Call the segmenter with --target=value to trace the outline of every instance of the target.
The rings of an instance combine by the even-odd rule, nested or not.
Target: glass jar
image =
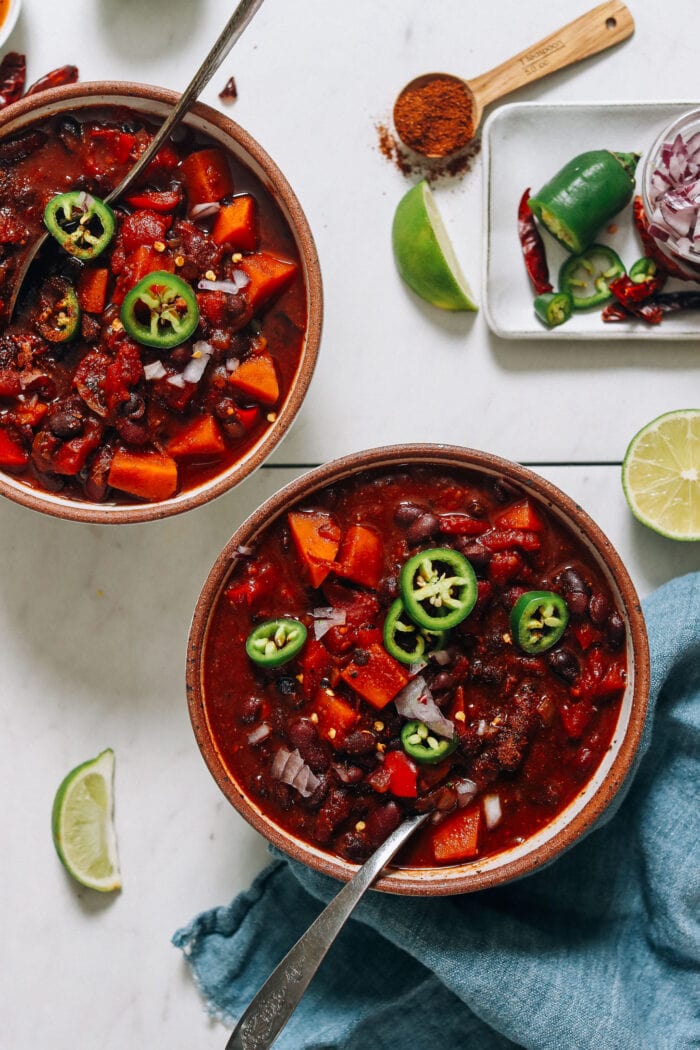
[[[651,178],[659,168],[662,149],[665,143],[672,143],[679,134],[686,144],[695,134],[699,134],[698,145],[700,145],[700,110],[696,109],[683,115],[662,131],[646,155],[641,178],[642,194],[645,216],[648,224],[652,223],[655,209],[654,202],[655,193]],[[649,233],[660,253],[674,263],[690,279],[700,282],[700,245],[695,248],[679,242],[687,239],[669,229],[666,240],[650,231]],[[696,230],[700,235],[700,219]],[[700,171],[697,178],[700,191]],[[700,213],[700,200],[697,208]]]

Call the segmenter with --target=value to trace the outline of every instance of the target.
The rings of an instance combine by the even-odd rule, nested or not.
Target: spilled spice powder
[[[398,135],[406,146],[426,156],[444,157],[463,149],[473,137],[475,129],[473,96],[466,84],[455,78],[444,76],[436,76],[427,79],[423,78],[403,91],[397,100],[394,109],[394,122]]]
[[[474,160],[479,154],[481,147],[481,137],[473,138],[466,148],[453,156],[438,158],[428,158],[408,149],[400,142],[386,123],[379,122],[375,126],[378,137],[378,146],[380,153],[404,175],[409,176],[415,174],[427,179],[430,184],[460,176],[470,171]]]

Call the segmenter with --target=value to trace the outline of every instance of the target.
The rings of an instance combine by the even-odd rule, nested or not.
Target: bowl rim
[[[304,211],[288,180],[269,155],[247,130],[208,104],[195,101],[190,108],[186,120],[191,116],[212,126],[244,151],[243,164],[249,158],[259,167],[261,180],[282,210],[290,226],[300,257],[306,289],[307,325],[298,368],[286,398],[277,411],[277,418],[255,446],[223,473],[189,491],[156,503],[109,504],[72,500],[28,486],[8,472],[0,471],[0,494],[25,507],[66,520],[100,524],[127,524],[159,520],[200,506],[230,490],[255,471],[279,445],[300,409],[311,381],[318,357],[323,319],[323,295],[320,264],[314,239]],[[57,87],[22,99],[0,112],[0,138],[69,108],[85,108],[117,105],[139,110],[139,101],[165,107],[174,107],[180,95],[169,89],[124,81],[93,81]]]
[[[471,892],[496,886],[531,873],[556,858],[594,826],[627,778],[641,739],[647,709],[649,685],[649,653],[645,625],[639,598],[621,559],[604,533],[580,506],[556,486],[525,467],[483,451],[447,444],[415,443],[379,447],[350,454],[314,468],[283,487],[261,505],[236,530],[215,561],[197,600],[188,639],[186,670],[186,692],[191,722],[203,759],[226,798],[247,821],[279,849],[317,871],[345,882],[355,874],[359,867],[307,843],[278,825],[250,801],[221,758],[208,726],[202,677],[204,652],[213,609],[232,568],[238,546],[248,544],[288,508],[330,484],[367,471],[396,468],[403,464],[431,464],[443,469],[453,467],[500,475],[531,491],[593,549],[619,591],[628,630],[628,660],[632,690],[628,721],[609,770],[579,811],[551,838],[525,854],[484,871],[476,867],[478,861],[446,868],[412,869],[392,869],[375,884],[374,889],[405,895],[441,895]],[[583,796],[596,777],[595,771],[576,798]],[[575,798],[562,812],[574,805]]]

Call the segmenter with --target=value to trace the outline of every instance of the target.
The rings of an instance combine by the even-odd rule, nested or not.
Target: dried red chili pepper
[[[700,291],[679,291],[657,295],[642,306],[664,314],[688,310],[700,309]],[[607,305],[602,312],[602,319],[606,322],[616,322],[630,319],[632,315],[620,302],[616,301]]]
[[[553,292],[553,287],[549,280],[549,274],[544,245],[533,215],[528,206],[531,191],[528,187],[521,198],[518,210],[518,233],[527,271],[537,295]]]
[[[601,313],[602,320],[607,323],[616,323],[629,320],[631,315],[622,304],[615,300],[604,307]]]
[[[609,282],[608,287],[617,300],[630,314],[641,319],[650,324],[659,324],[662,319],[662,310],[651,301],[640,302],[638,298],[639,285],[632,281],[626,273]]]
[[[74,83],[78,80],[79,74],[78,67],[73,65],[65,65],[50,72],[33,83],[26,92],[26,95],[32,95],[51,88]]]
[[[23,92],[26,80],[26,62],[25,55],[15,52],[8,52],[0,63],[0,109],[4,108],[19,99]]]

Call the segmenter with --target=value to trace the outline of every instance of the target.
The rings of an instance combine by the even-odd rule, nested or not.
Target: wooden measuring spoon
[[[610,47],[628,38],[634,32],[634,21],[628,8],[619,0],[611,0],[600,5],[486,73],[468,81],[451,74],[439,73],[425,74],[414,79],[403,88],[396,100],[393,113],[396,132],[407,147],[429,158],[444,157],[465,147],[477,131],[485,106],[536,80]],[[454,85],[449,92],[450,101],[454,103],[449,113],[437,114],[434,107],[437,94]]]

